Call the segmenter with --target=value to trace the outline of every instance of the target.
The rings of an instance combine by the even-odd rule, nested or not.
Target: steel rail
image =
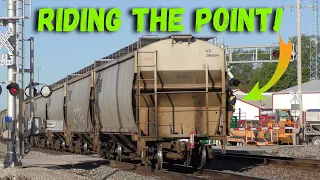
[[[246,180],[265,180],[265,178],[258,177],[245,175],[232,172],[221,171],[208,169],[199,169],[195,170],[193,167],[189,166],[185,166],[178,164],[174,164],[174,169],[180,168],[185,169],[183,170],[187,172],[190,171],[194,171],[194,175],[197,177],[202,177],[204,176],[210,179],[216,179],[214,178],[223,179],[227,179]]]
[[[230,158],[236,158],[245,159],[250,160],[248,159],[255,160],[259,160],[263,161],[264,164],[282,164],[299,166],[318,167],[320,167],[320,160],[303,158],[287,157],[276,156],[260,155],[247,154],[239,153],[227,153],[225,154],[214,154],[215,157]]]
[[[139,172],[145,172],[149,170],[150,172],[147,174],[157,176],[157,175],[166,176],[175,179],[193,180],[214,179],[226,179],[249,180],[265,180],[264,178],[244,175],[236,173],[230,172],[207,169],[196,169],[191,166],[186,166],[179,164],[170,164],[166,162],[163,163],[163,170],[154,170],[149,166],[144,167],[139,165],[133,161],[128,161],[130,162],[124,161],[120,162],[115,160],[111,160],[105,159],[105,161],[111,163],[107,166],[120,165],[120,167],[115,167],[127,171],[138,171],[136,173],[140,174]],[[52,152],[64,154],[75,154],[70,152],[62,152],[51,149],[45,149],[34,147],[33,146],[32,151],[45,152],[43,153],[56,154]],[[54,165],[50,166],[43,167],[46,168],[52,169],[59,168],[73,168],[69,165]],[[96,162],[91,162],[79,164],[78,166],[90,166]],[[140,167],[145,169],[142,171],[136,169]],[[101,161],[97,162],[97,164],[101,164]],[[6,144],[4,141],[0,143]]]

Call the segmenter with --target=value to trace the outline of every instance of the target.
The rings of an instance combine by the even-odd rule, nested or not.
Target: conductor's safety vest
[[[230,98],[230,102],[232,102],[232,100],[237,96],[231,96]],[[235,110],[236,108],[235,109],[235,104],[230,104],[232,105],[232,109]]]

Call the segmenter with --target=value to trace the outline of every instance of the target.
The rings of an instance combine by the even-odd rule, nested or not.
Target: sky
[[[35,41],[35,68],[40,69],[35,74],[35,78],[42,83],[51,84],[93,63],[93,62],[122,48],[138,40],[142,35],[151,34],[155,34],[159,36],[167,36],[174,33],[161,33],[137,32],[133,31],[134,19],[128,12],[134,7],[165,7],[169,8],[176,7],[186,8],[183,17],[183,23],[186,29],[180,34],[191,34],[195,36],[217,36],[219,41],[224,40],[225,44],[229,46],[240,45],[267,45],[280,42],[276,32],[267,32],[261,33],[255,32],[251,33],[229,32],[216,32],[212,31],[209,24],[203,28],[201,32],[194,32],[194,27],[191,20],[195,9],[200,8],[208,8],[214,10],[220,7],[229,8],[269,7],[276,8],[282,6],[296,5],[296,0],[269,0],[265,1],[257,0],[225,0],[221,1],[203,0],[163,0],[159,1],[141,0],[120,0],[116,1],[96,0],[84,1],[86,0],[33,0],[32,15],[32,20],[25,20],[25,38],[34,37]],[[79,8],[87,7],[108,9],[116,7],[122,9],[122,24],[120,30],[112,33],[108,32],[95,32],[89,33],[71,32],[67,33],[49,32],[36,32],[34,26],[36,18],[37,9],[46,7],[49,8],[66,8],[70,7]],[[295,9],[291,10],[287,8],[284,12],[282,20],[280,32],[283,39],[287,42],[289,37],[297,35],[297,14]],[[301,11],[302,26],[301,29],[303,34],[310,34],[310,9],[306,8]],[[3,92],[0,96],[0,110],[7,108],[7,93],[5,90],[5,85],[2,85]],[[0,66],[0,81],[7,81],[7,68],[4,66]],[[6,1],[0,1],[0,16],[7,16],[6,4]],[[25,52],[25,61],[29,61],[29,45],[26,41]],[[302,0],[302,5],[309,6],[312,0]],[[4,33],[6,29],[0,26],[0,30]],[[2,48],[0,53],[6,53],[6,49]],[[29,79],[28,73],[24,78]],[[25,14],[30,14],[27,9]],[[25,65],[29,67],[29,62]]]

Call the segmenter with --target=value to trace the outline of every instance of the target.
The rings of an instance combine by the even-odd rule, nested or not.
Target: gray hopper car
[[[189,35],[173,35],[165,38],[143,37],[135,43],[104,58],[115,60],[102,62],[98,61],[87,68],[52,85],[54,91],[49,99],[38,97],[35,101],[35,116],[45,120],[47,128],[46,132],[35,136],[35,146],[87,154],[93,152],[108,158],[115,158],[119,160],[128,157],[132,159],[137,158],[141,159],[142,163],[155,162],[157,168],[161,169],[163,161],[170,161],[177,160],[198,167],[203,167],[211,156],[211,146],[203,142],[207,140],[220,140],[226,143],[226,85],[226,66],[225,49],[209,42],[213,37],[196,37]],[[25,114],[26,122],[30,116],[29,102],[26,102]],[[224,128],[219,127],[222,123]]]

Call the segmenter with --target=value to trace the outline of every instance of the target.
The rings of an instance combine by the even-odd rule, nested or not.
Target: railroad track
[[[116,168],[123,170],[128,171],[139,174],[149,176],[159,176],[165,179],[241,179],[245,180],[250,179],[262,179],[264,178],[243,175],[241,174],[225,171],[227,168],[222,167],[222,169],[218,170],[209,166],[207,168],[200,170],[194,169],[194,168],[176,164],[170,166],[168,163],[164,163],[163,170],[154,170],[148,166],[141,166],[140,163],[131,161],[130,162],[126,161],[121,162],[112,160],[108,160],[110,161],[110,166]],[[257,155],[253,155],[237,153],[229,153],[225,154],[214,154],[214,162],[217,162],[220,160],[229,166],[231,163],[233,167],[236,164],[242,164],[245,162],[253,162],[257,165],[272,164],[280,164],[300,166],[305,166],[320,167],[320,161],[318,160],[286,157],[271,156]],[[51,154],[59,155],[74,154],[74,153],[64,151],[64,152],[54,150],[50,149],[32,148],[31,151],[38,151]],[[233,171],[239,171],[237,170],[230,170]],[[219,163],[212,163],[217,164]]]
[[[165,167],[166,169],[162,171],[166,171],[165,172],[172,171],[180,173],[192,173],[191,177],[197,177],[203,179],[227,179],[254,180],[263,180],[263,178],[250,176],[247,176],[235,173],[230,172],[226,172],[214,170],[207,169],[195,170],[191,167],[187,167],[182,165],[174,165],[174,166],[172,169]]]
[[[179,179],[190,180],[217,179],[226,179],[249,180],[263,180],[263,178],[248,176],[230,172],[225,172],[216,170],[206,169],[195,169],[190,166],[185,166],[177,164],[171,165],[164,162],[162,170],[155,170],[150,167],[145,166],[141,166],[139,162],[135,161],[130,162],[126,161],[121,162],[113,160],[109,160],[111,167],[143,175],[155,176],[159,176],[170,179],[174,179],[181,180]],[[70,152],[60,152],[55,150],[47,149],[36,148],[32,148],[31,150],[58,155],[71,154],[75,154]]]
[[[270,156],[258,155],[254,155],[239,153],[232,153],[222,154],[214,153],[214,164],[219,166],[219,161],[224,163],[226,165],[220,167],[220,169],[208,166],[204,169],[200,170],[193,169],[192,167],[188,167],[181,165],[176,164],[171,166],[167,163],[164,163],[163,170],[154,170],[150,167],[140,166],[140,163],[131,161],[117,162],[119,161],[109,160],[113,167],[143,175],[154,176],[167,177],[167,179],[233,179],[262,179],[264,178],[248,176],[236,173],[229,172],[229,171],[238,172],[242,170],[236,169],[229,169],[226,167],[235,166],[237,164],[242,165],[243,169],[245,163],[251,163],[251,166],[256,166],[270,164],[278,164],[300,166],[308,166],[314,168],[320,167],[320,161],[312,159],[305,159],[288,157]],[[31,151],[38,151],[51,154],[59,155],[74,154],[70,152],[65,151],[63,152],[50,149],[32,148]]]
[[[300,166],[313,167],[313,168],[318,167],[316,168],[320,167],[320,160],[308,159],[303,158],[285,157],[276,156],[256,155],[248,154],[236,153],[228,153],[224,154],[214,154],[216,160],[221,158],[225,159],[225,158],[237,160],[256,161],[254,162],[260,163],[258,162],[265,164],[283,164],[296,166]]]

